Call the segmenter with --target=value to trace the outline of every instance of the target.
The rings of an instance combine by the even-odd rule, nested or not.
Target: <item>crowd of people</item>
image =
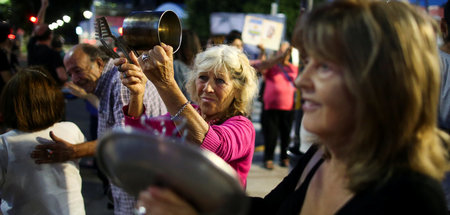
[[[405,2],[388,1],[338,0],[324,3],[307,12],[301,11],[290,42],[282,42],[278,51],[272,56],[266,56],[263,43],[258,46],[261,52],[259,58],[250,60],[245,53],[240,32],[232,30],[223,42],[202,49],[198,36],[191,30],[183,30],[183,41],[177,53],[173,53],[173,47],[162,43],[149,50],[129,53],[130,58],[112,58],[104,53],[101,47],[89,44],[76,44],[65,52],[61,48],[62,39],[53,40],[53,34],[44,22],[49,0],[41,0],[40,18],[27,45],[28,66],[21,69],[11,53],[12,45],[7,36],[12,29],[7,23],[0,23],[0,120],[5,130],[0,136],[0,188],[1,210],[2,214],[85,214],[78,160],[82,158],[95,156],[98,143],[97,138],[88,141],[76,124],[64,121],[65,115],[63,87],[69,89],[74,96],[87,100],[98,113],[95,136],[100,138],[113,128],[130,126],[143,131],[186,138],[188,144],[216,154],[235,170],[243,190],[247,188],[247,177],[250,170],[255,149],[256,132],[251,119],[253,103],[258,97],[259,79],[264,81],[263,93],[259,93],[263,104],[261,121],[264,138],[264,156],[262,166],[269,170],[274,169],[275,146],[280,138],[279,166],[292,168],[288,175],[265,197],[248,197],[248,214],[446,214],[450,213],[449,134],[450,88],[447,83],[450,58],[450,3],[446,4],[440,26],[426,13]],[[200,214],[187,196],[181,196],[169,187],[152,185],[136,196],[130,195],[117,184],[111,184],[104,178],[105,190],[110,190],[115,214],[172,214],[189,215]],[[288,151],[293,124],[297,135],[304,132],[312,136],[312,146],[293,163],[289,161]],[[299,49],[301,66],[292,64],[291,52],[293,48]],[[437,38],[441,33],[444,43],[438,51]],[[295,113],[296,101],[301,102],[302,111]]]

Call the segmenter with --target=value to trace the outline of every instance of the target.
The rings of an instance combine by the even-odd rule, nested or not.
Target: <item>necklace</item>
[[[219,119],[215,119],[207,121],[205,120],[209,126],[214,125],[218,122],[219,122]],[[201,112],[201,111],[199,107],[196,107],[195,110],[201,115],[204,120],[205,118],[205,117]]]

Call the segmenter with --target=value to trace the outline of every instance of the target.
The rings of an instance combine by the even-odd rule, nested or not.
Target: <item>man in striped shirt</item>
[[[66,55],[64,59],[64,64],[74,84],[82,88],[88,93],[92,93],[98,97],[99,101],[98,129],[97,134],[99,138],[108,131],[115,127],[124,127],[124,117],[122,107],[129,103],[129,92],[127,88],[121,84],[119,69],[113,65],[113,61],[98,48],[88,44],[80,44],[73,47]],[[82,144],[73,145],[63,140],[52,134],[51,136],[55,143],[42,145],[38,146],[32,154],[37,163],[46,163],[61,162],[85,157],[94,156],[97,145],[97,140],[81,143]],[[152,83],[148,81],[146,87],[146,92],[144,98],[144,102],[147,116],[158,116],[166,113],[167,110],[156,89]],[[133,214],[133,210],[135,205],[135,199],[116,186],[111,184],[113,198],[114,200],[114,214],[118,215],[123,214]],[[52,157],[42,156],[42,150],[53,150]]]

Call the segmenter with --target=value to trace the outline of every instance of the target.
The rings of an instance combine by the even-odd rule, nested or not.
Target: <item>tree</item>
[[[7,1],[0,1],[0,21],[3,21],[8,19],[9,16],[10,18],[11,10],[11,2],[9,0]]]
[[[209,17],[211,13],[216,12],[230,12],[243,13],[242,0],[213,1],[209,0],[186,0],[187,11],[188,15],[187,26],[197,33],[201,40],[204,41],[208,39],[209,35]]]

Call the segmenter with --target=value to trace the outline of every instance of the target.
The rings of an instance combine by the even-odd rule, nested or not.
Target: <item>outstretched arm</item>
[[[258,60],[265,61],[267,58],[265,49],[263,44],[258,44],[257,47],[260,51],[259,55],[258,56]]]
[[[281,53],[279,53],[272,57],[266,60],[264,60],[254,66],[257,72],[264,74],[266,70],[276,65],[276,64],[283,63],[284,60],[286,56],[291,54],[291,49],[287,49],[287,50]]]
[[[74,95],[79,98],[84,99],[85,99],[93,105],[97,110],[99,107],[99,102],[100,104],[98,97],[91,93],[87,93],[84,89],[78,86],[71,81],[72,82],[66,82],[64,86],[68,88],[69,89],[71,94]]]
[[[97,144],[96,140],[74,145],[58,137],[52,132],[50,132],[50,136],[54,142],[49,144],[48,143],[42,144],[36,146],[34,151],[32,151],[31,156],[37,164],[48,163],[52,163],[63,162],[80,158],[84,157],[93,156],[95,155],[95,151]]]

